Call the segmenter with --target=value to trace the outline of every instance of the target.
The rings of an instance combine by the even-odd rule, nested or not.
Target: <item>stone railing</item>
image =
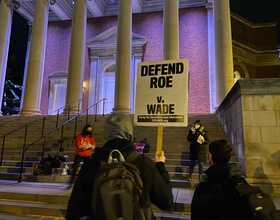
[[[250,80],[239,80],[233,87],[217,110],[218,117],[227,135],[233,146],[236,155],[240,162],[249,182],[260,185],[266,192],[280,195],[280,79],[252,79]]]

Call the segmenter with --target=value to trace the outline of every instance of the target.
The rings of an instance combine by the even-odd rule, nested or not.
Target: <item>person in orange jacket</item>
[[[93,130],[92,126],[88,124],[83,128],[83,129],[81,133],[75,138],[75,152],[76,154],[74,160],[74,164],[73,162],[71,177],[69,183],[69,188],[71,187],[75,179],[76,174],[80,164],[80,162],[86,163],[90,158],[96,146],[96,142],[95,139],[92,134]]]

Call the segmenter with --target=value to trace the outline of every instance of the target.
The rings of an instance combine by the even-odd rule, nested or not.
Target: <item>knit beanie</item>
[[[209,152],[211,153],[213,162],[217,164],[224,163],[228,163],[231,157],[232,153],[232,149],[230,145],[229,145],[227,141],[222,139],[223,140],[216,140],[210,143],[209,148]]]
[[[120,113],[114,112],[108,116],[106,120],[104,129],[105,137],[106,140],[109,140],[117,138],[124,139],[131,141],[133,140],[133,126],[132,117],[129,115],[124,113]]]

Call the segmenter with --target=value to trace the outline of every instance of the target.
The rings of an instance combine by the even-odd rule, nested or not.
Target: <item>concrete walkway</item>
[[[15,181],[4,180],[0,180],[0,192],[4,192],[21,193],[27,194],[48,195],[57,195],[70,196],[71,190],[67,189],[68,184],[56,183],[47,183],[27,182],[23,182],[19,183]],[[192,189],[173,188],[173,190],[174,202],[179,203],[190,204],[192,199],[193,193],[193,189]],[[280,198],[275,198],[274,200],[278,210],[280,210]]]
[[[20,183],[13,181],[0,180],[0,192],[5,192],[29,194],[44,195],[53,195],[66,196],[70,196],[71,190],[67,190],[67,184],[49,183],[22,182]],[[193,190],[188,189],[174,188],[172,190],[173,192],[174,202],[178,203],[189,204],[191,203],[192,195],[193,197]]]
[[[23,182],[19,183],[15,181],[0,180],[0,192],[4,192],[21,193],[29,194],[50,195],[70,195],[71,191],[66,189],[68,185],[67,184],[51,183]]]
[[[67,184],[49,183],[39,183],[27,182],[17,183],[16,181],[12,181],[0,180],[0,194],[6,193],[23,194],[43,196],[47,195],[49,196],[53,196],[56,198],[61,197],[65,198],[61,201],[65,201],[60,205],[66,205],[69,195],[70,197],[71,190],[67,190]],[[186,216],[190,210],[190,206],[193,195],[193,189],[173,188],[174,201],[177,205],[178,211],[183,207],[184,216],[183,214],[181,219],[187,219]],[[4,213],[0,213],[0,220],[48,220],[46,219],[53,220],[61,220],[65,218],[56,218],[36,216],[28,217],[29,218],[8,215]],[[278,210],[280,210],[280,197],[274,200]]]

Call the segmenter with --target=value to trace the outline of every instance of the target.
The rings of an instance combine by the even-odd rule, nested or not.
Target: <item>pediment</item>
[[[113,26],[115,27],[110,28],[94,37],[95,38],[90,39],[87,44],[89,48],[93,49],[96,48],[104,47],[105,48],[115,48],[117,44],[117,26]],[[147,41],[145,37],[141,35],[134,33],[132,33],[132,45],[133,47],[138,46],[144,46],[144,43],[145,45]]]
[[[53,79],[67,78],[68,74],[67,72],[56,72],[51,75],[49,77],[50,80]]]

